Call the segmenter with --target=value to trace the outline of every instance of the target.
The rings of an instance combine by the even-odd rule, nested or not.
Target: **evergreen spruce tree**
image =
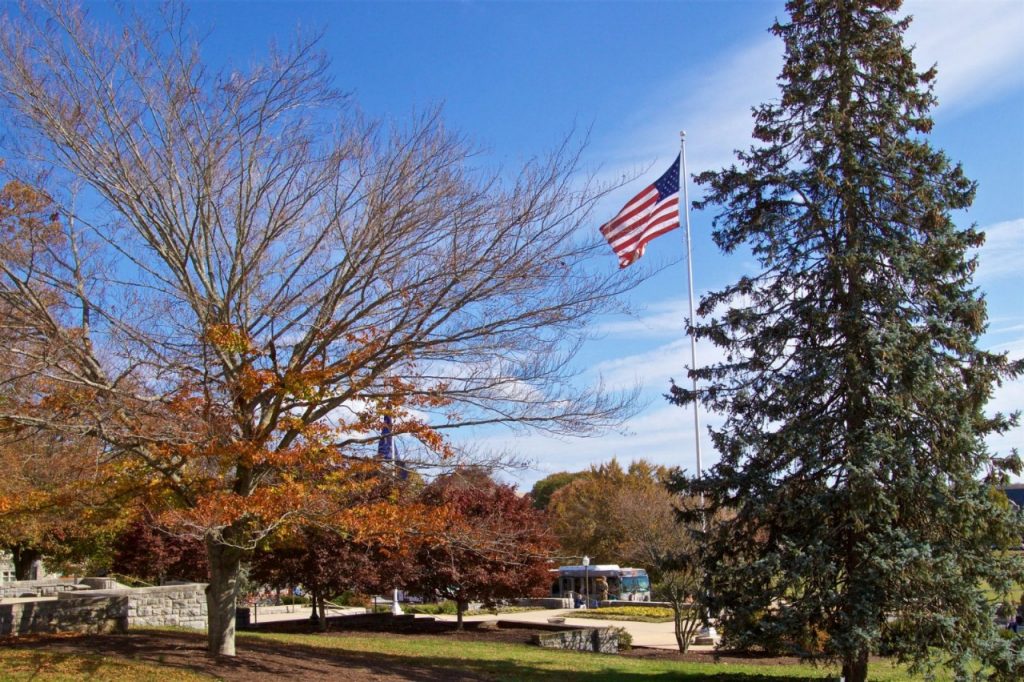
[[[1000,458],[988,452],[982,438],[1015,422],[1015,416],[986,417],[983,410],[995,385],[1020,374],[1023,365],[977,347],[986,320],[985,303],[971,281],[982,233],[955,227],[950,213],[970,206],[976,186],[928,142],[934,69],[919,74],[902,39],[910,18],[898,19],[899,0],[790,0],[788,22],[772,26],[786,46],[780,101],[754,109],[756,144],[727,169],[697,176],[707,195],[695,207],[717,207],[714,242],[727,253],[746,245],[759,261],[760,272],[703,298],[694,332],[725,350],[725,360],[695,372],[707,387],[697,396],[674,385],[670,399],[680,405],[698,399],[727,419],[712,435],[722,459],[699,484],[713,511],[732,510],[733,520],[714,524],[707,533],[709,607],[721,615],[726,644],[782,646],[840,662],[847,682],[866,680],[869,654],[883,651],[925,668],[938,664],[969,676],[973,659],[985,659],[998,676],[1020,674],[1021,648],[998,637],[989,596],[1021,578],[1020,562],[1002,548],[1020,545],[1021,521],[995,487],[1009,472],[1021,470],[1016,453]]]

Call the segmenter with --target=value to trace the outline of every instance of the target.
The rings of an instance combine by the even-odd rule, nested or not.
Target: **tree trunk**
[[[228,656],[235,656],[235,620],[238,585],[238,577],[242,551],[216,541],[210,537],[206,541],[210,575],[210,581],[206,589],[208,617],[208,652],[213,655]]]
[[[31,573],[32,564],[41,558],[41,552],[35,549],[22,544],[18,544],[11,548],[16,581],[32,580]]]
[[[681,653],[687,652],[697,633],[702,621],[699,611],[695,604],[686,602],[686,595],[671,599],[674,623],[674,632],[678,648]]]
[[[677,643],[678,649],[682,654],[687,652],[689,644],[688,637],[684,637],[683,626],[683,608],[681,603],[673,598],[671,603],[673,612],[674,632]]]
[[[318,630],[324,633],[327,629],[326,610],[326,600],[322,592],[316,594],[315,603],[318,609]]]
[[[461,631],[464,629],[463,624],[463,619],[464,613],[468,605],[466,601],[459,599],[456,600],[457,610],[457,630]]]
[[[843,663],[842,674],[845,682],[866,682],[868,670],[868,654],[867,650],[863,650],[853,655],[849,658],[845,659]]]

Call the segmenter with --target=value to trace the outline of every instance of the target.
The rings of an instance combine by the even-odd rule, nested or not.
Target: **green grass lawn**
[[[293,645],[300,656],[315,656],[318,650],[356,657],[370,665],[376,659],[391,666],[408,667],[413,679],[424,679],[423,674],[443,677],[445,669],[455,669],[498,682],[637,682],[644,680],[696,682],[703,679],[718,682],[774,682],[778,680],[837,679],[837,669],[799,665],[684,663],[583,653],[546,650],[526,645],[457,641],[440,637],[410,637],[378,636],[371,633],[321,636],[268,633],[243,633],[238,638],[239,652],[258,642]],[[93,654],[71,654],[49,651],[43,646],[31,649],[11,649],[0,646],[0,680],[152,680],[162,682],[204,680],[210,678],[178,668]],[[887,663],[872,664],[870,680],[892,682],[918,679]]]
[[[496,681],[507,682],[530,681],[627,682],[644,679],[691,681],[710,680],[717,682],[760,682],[765,681],[839,678],[836,669],[803,665],[783,665],[678,663],[575,652],[554,651],[526,645],[457,641],[431,637],[401,638],[345,634],[326,637],[269,633],[247,633],[240,636],[240,648],[250,638],[387,657],[390,661],[403,660],[414,666],[452,667],[480,674]],[[919,679],[887,663],[873,665],[870,678],[875,681],[894,682]]]

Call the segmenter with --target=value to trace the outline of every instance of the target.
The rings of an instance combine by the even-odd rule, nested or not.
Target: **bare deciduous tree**
[[[673,611],[674,632],[679,650],[685,654],[704,621],[697,598],[702,585],[704,571],[700,564],[699,548],[691,526],[678,519],[678,511],[685,501],[662,485],[653,483],[615,496],[609,506],[622,524],[626,539],[622,546],[623,558],[648,568],[656,580],[654,587],[655,597],[669,602]]]
[[[629,411],[633,396],[577,387],[572,359],[593,316],[608,310],[637,278],[590,262],[600,244],[582,229],[598,192],[578,185],[578,151],[567,144],[515,174],[487,173],[472,165],[473,150],[432,111],[401,127],[369,122],[331,84],[327,62],[312,40],[298,40],[254,67],[217,72],[204,64],[181,7],[171,5],[154,22],[130,17],[122,30],[98,30],[78,6],[56,2],[10,13],[0,25],[0,95],[12,167],[46,171],[49,196],[60,208],[60,239],[35,240],[28,254],[0,250],[0,295],[19,322],[3,381],[27,374],[43,377],[54,395],[0,406],[6,422],[70,431],[102,440],[110,456],[123,458],[174,492],[180,519],[205,536],[212,573],[208,591],[210,652],[234,654],[233,619],[239,562],[258,539],[290,519],[317,514],[351,530],[372,528],[375,509],[343,510],[327,492],[357,481],[338,463],[366,450],[384,413],[393,417],[395,433],[410,433],[436,454],[450,450],[444,430],[469,424],[515,424],[585,435],[617,423]],[[67,187],[81,188],[73,203]]]

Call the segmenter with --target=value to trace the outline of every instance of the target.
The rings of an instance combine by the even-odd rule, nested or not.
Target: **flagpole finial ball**
[[[679,134],[681,139],[685,141],[686,136],[686,132],[685,130],[681,130]]]

